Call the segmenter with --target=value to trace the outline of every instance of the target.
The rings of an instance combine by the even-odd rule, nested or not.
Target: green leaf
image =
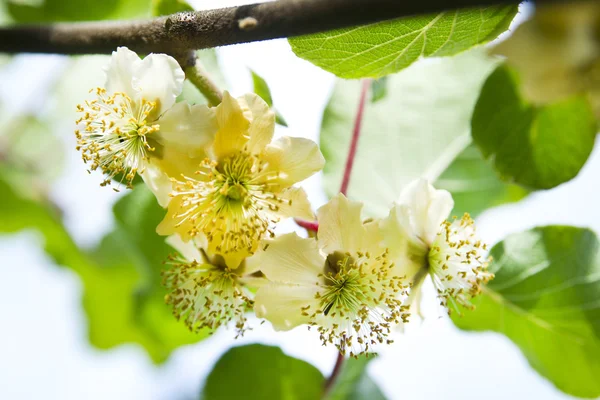
[[[39,202],[27,197],[21,192],[16,190],[7,182],[5,169],[0,169],[0,196],[2,203],[0,210],[0,233],[14,233],[26,229],[35,229],[43,235],[43,246],[47,254],[58,264],[68,266],[77,271],[81,271],[89,265],[87,259],[81,252],[63,227],[58,209],[54,207],[47,201]]]
[[[165,243],[165,238],[158,235],[155,230],[166,212],[158,205],[154,196],[144,185],[139,185],[116,203],[114,209],[116,228],[103,239],[100,245],[93,253],[93,258],[102,269],[126,271],[131,278],[123,283],[122,297],[118,300],[126,311],[117,310],[109,317],[124,324],[128,321],[144,332],[148,337],[141,338],[116,332],[115,323],[106,317],[107,310],[99,300],[112,293],[108,287],[87,294],[101,308],[86,307],[91,321],[91,331],[92,343],[105,349],[130,340],[139,341],[147,350],[155,362],[163,362],[178,346],[197,342],[208,336],[208,330],[197,334],[191,332],[173,316],[169,306],[164,303],[164,297],[167,293],[161,284],[161,271],[164,267],[163,263],[174,250]],[[95,323],[97,319],[103,323]]]
[[[127,19],[145,17],[150,17],[150,0],[46,0],[27,2],[13,0],[9,0],[6,7],[10,16],[15,22],[24,23],[52,22],[61,21],[82,21],[112,19]]]
[[[36,117],[27,115],[6,115],[0,110],[0,165],[5,171],[4,178],[11,184],[31,197],[36,198],[44,197],[50,189],[49,184],[61,174],[63,168],[64,148],[62,140],[54,134],[48,121],[43,121]]]
[[[490,330],[504,334],[519,347],[533,368],[552,382],[564,392],[581,397],[596,397],[600,395],[600,290],[600,260],[599,243],[595,234],[587,229],[564,226],[546,226],[510,236],[490,250],[495,261],[489,267],[496,276],[473,303],[476,307],[475,311],[465,310],[462,316],[453,316],[454,323],[462,329],[481,331]]]
[[[386,76],[379,79],[372,81],[371,86],[371,102],[376,102],[384,98],[387,94],[387,83],[388,77]]]
[[[342,78],[378,77],[397,72],[407,67],[421,57],[450,56],[494,39],[508,28],[518,9],[517,5],[498,7],[489,7],[480,9],[449,11],[434,15],[405,18],[352,28],[338,30],[289,39],[292,49],[296,55]]]
[[[324,382],[324,378],[318,369],[304,361],[299,360],[286,355],[279,348],[257,344],[253,344],[232,348],[220,358],[207,378],[203,391],[203,400],[230,400],[234,399],[255,400],[316,400],[321,398]]]
[[[0,233],[11,233],[26,229],[36,229],[43,237],[44,249],[57,264],[69,268],[78,274],[83,284],[83,303],[88,319],[88,329],[91,343],[100,349],[107,349],[127,343],[139,343],[156,363],[166,360],[172,351],[183,344],[193,343],[205,337],[207,333],[191,334],[184,325],[176,320],[163,300],[164,292],[160,286],[160,270],[164,255],[170,252],[154,232],[157,212],[149,199],[151,195],[145,187],[141,186],[119,201],[116,206],[117,228],[105,237],[97,248],[88,253],[81,250],[72,239],[62,224],[58,211],[45,199],[33,200],[9,185],[5,178],[6,171],[0,168],[0,195],[2,202],[0,213]]]
[[[180,12],[189,11],[194,11],[193,7],[190,6],[187,1],[183,0],[152,0],[152,14],[155,16],[159,16],[168,15]]]
[[[435,186],[440,189],[445,189],[451,192],[455,203],[452,214],[459,217],[467,212],[474,216],[479,214],[488,208],[507,203],[516,202],[527,196],[529,192],[525,189],[518,185],[503,182],[498,178],[494,169],[490,162],[484,160],[482,155],[475,145],[471,144],[462,152],[458,156],[436,181]]]
[[[497,62],[487,57],[483,47],[452,57],[438,59],[433,62],[420,62],[387,79],[388,95],[375,103],[367,102],[365,110],[358,148],[348,192],[349,196],[365,203],[365,211],[369,216],[378,217],[387,215],[391,203],[397,199],[403,187],[415,178],[426,177],[433,181],[452,164],[470,144],[470,118],[480,89],[485,79]],[[341,182],[360,92],[360,82],[339,80],[324,113],[321,132],[321,149],[327,161],[324,170],[324,183],[328,196],[336,195]],[[464,192],[464,186],[475,186],[479,177],[476,171],[457,172],[445,177],[465,181],[458,187],[467,196],[480,196],[479,192]],[[491,199],[489,204],[480,203],[479,209],[502,202],[505,197],[501,192],[501,197]],[[488,168],[483,161],[474,161],[473,167]],[[492,173],[490,177],[497,180],[492,185],[503,185]]]
[[[375,400],[385,400],[385,397],[374,382],[369,377],[366,371],[368,363],[374,359],[374,356],[367,357],[363,356],[356,358],[350,358],[345,360],[339,375],[332,386],[324,400],[360,400],[364,399]]]
[[[584,97],[574,97],[551,104],[539,107],[527,103],[520,95],[518,78],[515,72],[504,66],[500,66],[493,72],[485,83],[473,114],[472,125],[472,137],[486,158],[493,158],[495,167],[502,178],[535,189],[550,189],[575,177],[586,161],[593,148],[597,129],[595,118],[591,106]]]
[[[251,70],[254,88],[254,92],[264,100],[270,107],[274,109],[276,116],[276,123],[283,126],[288,127],[287,123],[281,114],[276,110],[273,107],[273,102],[271,94],[270,89],[266,81],[259,75],[255,72]]]

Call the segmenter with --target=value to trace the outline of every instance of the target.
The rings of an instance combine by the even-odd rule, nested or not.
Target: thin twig
[[[323,398],[326,398],[329,392],[332,388],[340,373],[345,360],[344,356],[340,351],[337,356],[335,364],[331,374],[325,383],[323,395]]]
[[[0,28],[0,53],[36,52],[40,53],[83,54],[110,53],[119,46],[125,46],[140,53],[183,51],[315,33],[334,29],[367,24],[402,17],[462,8],[487,6],[499,4],[518,4],[520,0],[436,0],[414,1],[385,0],[279,0],[278,1],[204,11],[180,13],[143,21],[111,21],[76,23],[59,23],[44,25],[17,25]],[[547,3],[561,0],[537,0],[536,3]]]
[[[297,225],[307,230],[307,231],[318,232],[318,226],[319,226],[317,222],[313,222],[295,218],[294,220]]]
[[[195,51],[188,51],[179,56],[175,55],[175,56],[185,73],[186,78],[193,84],[194,84],[203,95],[207,99],[209,106],[216,106],[221,103],[223,94],[221,90],[213,81],[197,56]]]
[[[346,196],[347,192],[354,163],[356,155],[358,141],[360,136],[363,116],[367,96],[371,83],[371,79],[366,79],[362,81],[362,85],[360,97],[354,123],[353,131],[345,166],[343,178],[340,188],[340,192]]]

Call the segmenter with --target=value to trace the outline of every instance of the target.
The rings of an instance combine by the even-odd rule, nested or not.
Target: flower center
[[[484,256],[487,248],[476,236],[474,223],[469,214],[465,214],[461,219],[452,222],[444,221],[428,255],[429,271],[442,304],[447,307],[449,303],[459,312],[457,304],[470,308],[474,308],[469,300],[481,293],[481,286],[493,278],[493,274],[486,271],[490,260]],[[449,314],[452,311],[448,307]]]
[[[403,306],[400,298],[408,288],[404,283],[405,277],[394,276],[392,272],[394,266],[387,258],[387,250],[378,256],[360,252],[355,254],[336,252],[328,256],[324,268],[322,290],[317,295],[320,307],[311,316],[311,325],[317,325],[323,344],[333,343],[344,353],[349,352],[351,356],[369,351],[372,346],[378,343],[391,342],[387,337],[391,331],[391,326],[401,322],[406,322],[409,314],[407,308]],[[302,311],[308,312],[307,308]]]
[[[77,107],[77,111],[83,114],[75,123],[84,125],[84,129],[75,131],[78,143],[77,150],[81,151],[84,162],[91,162],[90,171],[100,168],[107,178],[102,182],[102,186],[109,185],[115,176],[122,175],[120,181],[130,187],[137,172],[142,172],[145,164],[149,157],[149,153],[155,150],[148,141],[147,135],[159,131],[159,125],[149,123],[148,118],[156,109],[156,103],[142,100],[139,104],[123,93],[118,92],[108,96],[105,89],[97,88],[95,92],[97,98]]]
[[[199,179],[188,178],[175,187],[174,196],[182,195],[180,212],[174,216],[178,226],[191,221],[190,237],[203,232],[210,242],[218,243],[215,250],[223,254],[239,251],[253,252],[262,236],[269,231],[270,225],[278,220],[277,212],[284,201],[271,191],[273,174],[265,172],[265,166],[258,157],[245,152],[240,152],[218,162],[206,158],[202,163],[200,171],[198,171]]]
[[[170,292],[165,297],[165,302],[173,306],[173,313],[177,319],[183,319],[190,330],[196,332],[203,328],[207,328],[213,330],[234,320],[238,335],[243,335],[246,329],[245,309],[252,306],[252,301],[246,296],[243,286],[239,283],[237,274],[225,266],[206,263],[191,262],[171,257],[168,262],[172,267],[163,272],[163,284]]]

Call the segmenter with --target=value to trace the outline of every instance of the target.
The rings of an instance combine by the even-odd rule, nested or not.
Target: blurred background
[[[105,350],[92,346],[89,338],[100,333],[93,331],[83,306],[84,285],[80,274],[59,265],[42,249],[47,238],[32,228],[0,237],[0,327],[0,399],[121,399],[182,400],[197,399],[204,379],[218,358],[231,346],[247,343],[262,343],[280,346],[286,354],[314,363],[327,377],[336,357],[335,349],[322,347],[316,334],[301,327],[286,333],[275,333],[268,323],[250,320],[254,329],[236,341],[233,332],[224,329],[201,342],[178,347],[163,364],[155,364],[163,355],[152,356],[139,344],[124,344]],[[20,55],[12,58],[0,57],[0,161],[18,184],[26,182],[33,198],[41,198],[57,210],[75,244],[84,249],[95,249],[105,235],[115,229],[114,204],[125,195],[99,186],[99,174],[89,175],[75,148],[74,125],[75,105],[87,98],[87,90],[103,83],[102,65],[108,60],[105,56],[77,58],[41,55]],[[398,334],[393,345],[386,347],[369,366],[370,375],[389,399],[423,400],[428,399],[566,399],[570,397],[560,392],[530,367],[522,354],[506,337],[493,333],[469,333],[458,330],[438,308],[434,299],[426,308],[424,323],[411,325],[405,335]],[[286,119],[289,128],[277,126],[277,134],[307,137],[318,141],[322,114],[333,88],[334,76],[296,57],[285,39],[217,49],[218,61],[227,86],[235,96],[253,90],[250,68],[268,81],[276,108]],[[600,192],[597,178],[600,174],[600,152],[597,148],[577,178],[554,189],[532,194],[520,202],[488,210],[478,217],[477,224],[483,239],[491,245],[511,233],[546,224],[567,224],[600,230]],[[318,207],[326,201],[321,176],[315,176],[303,183],[314,206]],[[118,283],[105,282],[105,299],[98,302],[116,310],[126,306],[119,301]],[[237,5],[240,1],[199,0],[189,2],[198,9]],[[297,229],[289,221],[280,227],[283,232]],[[24,208],[24,213],[36,223],[38,215]],[[116,246],[111,257],[126,257]],[[521,20],[529,13],[526,5],[517,19]],[[4,208],[8,199],[0,199],[0,207]],[[182,323],[173,329],[186,330]],[[134,206],[126,212],[137,212]],[[156,259],[157,269],[162,260]]]

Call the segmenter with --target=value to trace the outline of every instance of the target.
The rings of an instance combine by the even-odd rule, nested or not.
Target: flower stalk
[[[346,195],[356,154],[358,142],[361,133],[362,121],[367,95],[371,84],[371,79],[364,79],[362,82],[361,93],[354,123],[353,132],[347,158],[340,190],[342,194]],[[345,355],[339,351],[331,374],[325,383],[324,396],[325,397],[332,387],[340,373],[345,360]]]
[[[342,182],[339,190],[342,194],[347,195],[347,192],[354,163],[356,155],[357,147],[361,131],[362,122],[366,100],[367,94],[371,84],[371,79],[364,79],[362,82],[361,92],[358,106],[355,118],[352,136],[348,153]]]

